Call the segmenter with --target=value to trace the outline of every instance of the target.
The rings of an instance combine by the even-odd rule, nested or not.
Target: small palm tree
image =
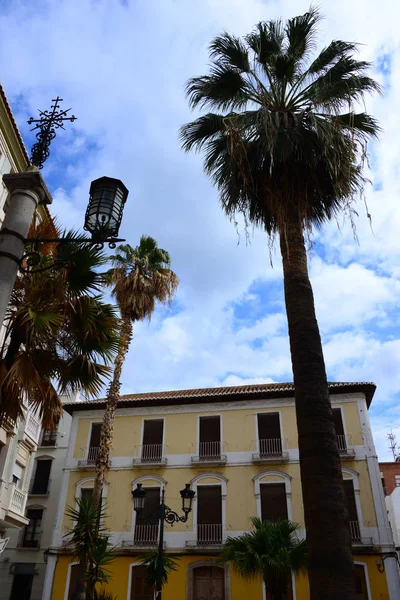
[[[263,521],[257,517],[251,519],[254,530],[247,532],[236,538],[228,537],[222,548],[220,555],[220,562],[229,563],[240,576],[250,579],[261,576],[265,587],[268,600],[283,600],[290,597],[287,593],[291,585],[291,573],[305,570],[307,565],[307,553],[305,540],[299,540],[297,536],[299,526],[289,521],[281,521],[277,522]]]
[[[278,21],[260,22],[253,32],[241,39],[226,32],[216,38],[210,44],[210,74],[188,80],[187,94],[192,108],[205,109],[206,113],[181,128],[181,138],[185,151],[197,150],[203,153],[205,171],[218,188],[223,211],[235,222],[239,213],[247,223],[262,227],[269,237],[270,245],[278,235],[283,263],[284,289],[295,391],[301,475],[309,559],[311,599],[350,600],[354,595],[353,565],[346,513],[340,460],[332,413],[320,334],[315,312],[313,294],[308,271],[305,239],[317,228],[343,211],[352,214],[351,202],[363,189],[365,181],[362,170],[367,141],[379,132],[377,122],[365,112],[357,112],[366,94],[379,90],[379,85],[368,75],[369,63],[356,59],[357,44],[335,40],[314,56],[319,15],[314,8],[284,23]]]
[[[96,464],[96,476],[94,488],[93,500],[95,507],[99,504],[106,471],[107,471],[113,438],[114,419],[119,397],[122,367],[132,338],[133,323],[145,319],[150,319],[157,302],[170,303],[176,291],[179,281],[178,277],[170,268],[171,261],[168,252],[158,247],[156,240],[149,236],[141,236],[139,245],[134,248],[127,244],[119,246],[117,254],[111,258],[113,268],[107,273],[107,280],[112,289],[112,295],[116,300],[120,311],[121,321],[118,350],[114,363],[113,377],[107,392],[106,407],[102,425],[98,458]]]
[[[98,394],[111,370],[106,364],[112,359],[117,349],[117,337],[119,321],[116,311],[111,305],[103,302],[101,294],[102,277],[98,270],[105,263],[105,257],[99,250],[72,243],[68,245],[70,259],[63,268],[22,274],[17,278],[10,301],[0,348],[0,420],[7,417],[14,420],[22,414],[22,401],[27,398],[33,409],[38,410],[44,427],[51,428],[57,421],[62,412],[59,395],[72,391],[82,390],[90,395]],[[44,245],[44,252],[38,267],[43,268],[52,263],[56,249],[46,247],[55,245]],[[75,233],[68,233],[73,241]]]
[[[160,555],[158,551],[154,551],[147,554],[143,559],[142,563],[146,568],[146,581],[149,587],[153,587],[157,584],[158,564],[159,566]],[[178,570],[179,562],[178,557],[164,551],[162,555],[162,573],[161,575],[162,587],[167,583],[170,573]]]
[[[65,514],[71,519],[73,525],[70,531],[65,534],[68,545],[72,547],[74,557],[79,558],[78,574],[76,587],[72,594],[74,598],[83,598],[87,600],[96,599],[95,585],[99,584],[103,585],[110,580],[109,566],[114,560],[116,556],[114,549],[109,547],[109,536],[103,524],[105,517],[104,506],[94,507],[92,496],[87,498],[77,499],[77,507],[67,507]]]

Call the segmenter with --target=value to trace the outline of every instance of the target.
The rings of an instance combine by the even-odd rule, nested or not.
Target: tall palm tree
[[[158,247],[156,240],[149,236],[141,236],[139,245],[134,248],[127,244],[119,246],[117,254],[111,258],[113,267],[108,273],[108,282],[112,289],[112,295],[116,300],[120,311],[121,321],[118,350],[114,363],[113,377],[108,388],[106,402],[106,408],[101,429],[100,444],[96,467],[96,475],[94,487],[93,500],[95,507],[99,504],[106,471],[107,471],[113,438],[114,419],[119,397],[122,367],[132,338],[133,323],[145,319],[150,319],[157,302],[166,303],[171,303],[179,282],[177,275],[170,268],[171,260],[168,252]]]
[[[223,210],[231,219],[241,213],[246,223],[263,227],[272,242],[278,234],[283,263],[284,289],[295,390],[302,486],[309,558],[309,574],[312,599],[353,598],[352,557],[342,482],[341,466],[328,392],[328,386],[321,341],[314,305],[313,293],[308,272],[305,240],[315,228],[344,211],[353,215],[352,201],[363,189],[365,181],[362,169],[368,139],[378,134],[377,121],[364,112],[356,112],[366,93],[379,91],[379,85],[368,76],[369,63],[355,59],[356,44],[335,40],[314,57],[319,13],[311,8],[307,13],[289,20],[284,24],[280,21],[260,22],[253,32],[241,39],[226,32],[212,40],[210,47],[211,67],[208,75],[189,79],[187,93],[191,108],[214,109],[182,127],[181,136],[184,149],[201,151],[204,156],[204,170],[218,187]]]
[[[78,243],[72,243],[67,246],[71,257],[63,268],[22,274],[17,278],[11,298],[4,326],[0,348],[0,419],[9,418],[14,420],[23,414],[22,403],[25,398],[33,409],[38,411],[44,427],[53,427],[63,411],[59,395],[71,391],[82,390],[91,395],[98,394],[110,372],[110,368],[105,364],[112,359],[117,349],[117,336],[119,321],[115,308],[103,302],[100,292],[103,279],[98,269],[105,263],[105,257],[98,249],[85,247]],[[47,251],[46,244],[38,268],[45,268],[53,261],[56,250]],[[74,238],[75,233],[68,233],[68,237]],[[38,234],[44,234],[42,226]]]
[[[307,565],[307,552],[305,540],[299,540],[297,535],[299,526],[289,521],[281,521],[277,522],[263,521],[258,518],[252,518],[251,521],[254,529],[243,534],[237,538],[228,537],[222,548],[219,561],[231,564],[232,568],[242,577],[249,579],[261,576],[265,587],[268,600],[285,600],[289,598],[287,594],[290,586],[291,571],[295,572],[305,570]]]

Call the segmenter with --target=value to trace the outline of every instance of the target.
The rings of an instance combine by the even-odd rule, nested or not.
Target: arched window
[[[192,481],[192,488],[196,493],[193,504],[193,525],[194,541],[195,545],[205,547],[217,547],[223,542],[226,536],[226,509],[227,479],[218,473],[208,472],[196,476]]]
[[[291,489],[291,478],[287,473],[273,470],[267,470],[260,473],[253,478],[257,507],[257,516],[265,520],[275,521],[285,519],[292,520]]]
[[[147,474],[135,479],[132,483],[132,491],[136,488],[137,484],[141,483],[143,487],[147,491],[144,507],[139,515],[133,510],[132,522],[133,542],[134,546],[145,548],[151,548],[157,545],[159,530],[159,526],[157,522],[153,523],[148,522],[149,517],[157,512],[160,505],[162,489],[166,487],[166,480],[157,475],[151,475]]]

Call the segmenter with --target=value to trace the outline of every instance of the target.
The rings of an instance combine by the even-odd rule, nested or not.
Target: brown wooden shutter
[[[51,468],[52,460],[36,460],[36,470],[31,492],[33,494],[46,494],[48,490],[48,486]]]
[[[261,508],[261,516],[262,520],[267,520],[275,522],[288,519],[287,504],[287,499],[285,485],[284,483],[273,483],[269,484],[260,484]]]
[[[281,439],[279,413],[260,413],[257,415],[258,425],[258,439],[262,440],[271,439]]]
[[[197,489],[197,521],[199,525],[208,524],[222,524],[222,501],[221,486],[219,485],[211,486],[199,486]]]
[[[68,594],[68,600],[73,600],[74,593],[75,589],[78,579],[79,570],[79,566],[80,565],[76,564],[71,566],[70,573],[70,580]]]
[[[143,445],[155,445],[163,443],[163,420],[144,420],[143,441]]]
[[[206,417],[200,417],[200,443],[209,442],[221,442],[220,427],[220,416],[208,416]]]
[[[81,500],[85,500],[93,497],[93,489],[91,488],[82,488],[81,491]]]
[[[336,435],[344,435],[344,430],[342,418],[342,413],[340,408],[333,408],[332,410],[333,414],[333,418],[335,427]]]
[[[92,423],[92,426],[90,440],[90,444],[89,444],[91,448],[96,447],[97,449],[100,445],[101,424],[102,423]]]
[[[361,565],[354,565],[355,587],[356,592],[355,599],[358,600],[368,600],[368,594],[365,575],[364,567]]]
[[[346,504],[347,508],[349,521],[358,521],[357,509],[356,507],[354,490],[353,481],[351,480],[343,480],[343,484],[344,488]]]
[[[137,566],[132,568],[131,587],[130,600],[153,600],[154,593],[154,589],[149,587],[146,583],[146,568],[142,566]]]

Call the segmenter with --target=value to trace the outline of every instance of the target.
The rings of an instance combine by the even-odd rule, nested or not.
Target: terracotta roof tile
[[[119,407],[130,406],[141,406],[183,404],[191,404],[195,402],[203,402],[259,399],[263,397],[270,399],[288,396],[294,396],[294,383],[275,383],[209,388],[163,391],[132,394],[120,396]],[[329,382],[329,389],[331,394],[363,392],[365,395],[369,406],[377,386],[371,382]],[[69,413],[90,408],[101,408],[105,406],[105,398],[71,403],[64,404],[64,409]]]

